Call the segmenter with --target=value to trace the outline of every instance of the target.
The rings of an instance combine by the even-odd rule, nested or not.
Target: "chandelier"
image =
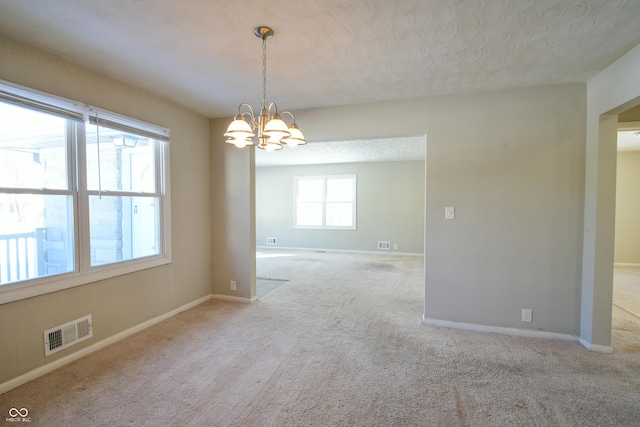
[[[254,34],[262,40],[262,99],[260,111],[260,115],[256,116],[250,104],[246,103],[240,104],[236,115],[224,134],[227,142],[241,148],[255,144],[257,148],[269,151],[282,150],[283,144],[293,147],[307,143],[296,123],[294,114],[289,111],[278,112],[276,103],[267,103],[266,90],[266,40],[274,35],[272,28],[261,26],[254,29]],[[289,127],[282,119],[282,115],[290,115],[292,122]]]

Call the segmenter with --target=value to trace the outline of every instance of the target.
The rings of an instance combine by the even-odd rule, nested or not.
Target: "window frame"
[[[294,229],[325,230],[357,230],[357,174],[337,174],[335,175],[320,175],[294,176],[293,195],[293,225]],[[331,179],[351,179],[353,197],[350,202],[343,202],[352,204],[352,225],[348,226],[343,226],[327,225],[327,205],[331,203],[339,203],[335,201],[327,200],[327,180]],[[323,191],[322,200],[312,202],[322,204],[322,225],[299,225],[297,221],[298,205],[298,182],[303,180],[322,180],[323,184]]]
[[[73,233],[74,260],[75,264],[73,271],[0,285],[0,305],[20,300],[66,289],[171,263],[171,215],[169,130],[159,126],[84,104],[0,80],[0,101],[22,107],[67,118],[68,139],[67,143],[68,179],[69,185],[67,190],[4,188],[0,190],[26,194],[57,194],[71,195],[74,203],[72,215],[74,222]],[[159,200],[159,249],[157,255],[142,257],[101,265],[91,266],[89,223],[89,196],[92,192],[87,189],[86,166],[86,126],[90,126],[89,122],[96,113],[109,120],[107,126],[115,123],[128,132],[135,133],[155,139],[155,162],[158,168],[155,176],[157,188],[154,194]],[[118,192],[117,196],[140,195],[134,192]],[[80,121],[77,117],[83,117],[84,121]],[[75,136],[75,142],[69,141]]]

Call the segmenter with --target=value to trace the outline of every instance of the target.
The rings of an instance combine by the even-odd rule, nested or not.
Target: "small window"
[[[338,229],[356,229],[356,175],[340,175],[338,176],[317,176],[295,177],[295,207],[294,224],[295,228]]]

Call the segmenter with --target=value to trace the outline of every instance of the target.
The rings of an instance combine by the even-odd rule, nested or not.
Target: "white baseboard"
[[[640,263],[614,263],[614,267],[640,267]]]
[[[146,321],[100,341],[90,346],[68,355],[62,358],[37,368],[1,384],[0,385],[0,394],[2,394],[50,372],[116,342],[128,337],[147,328],[187,310],[207,301],[211,300],[211,295],[207,295],[171,311]]]
[[[582,337],[581,336],[578,340],[580,344],[581,344],[589,350],[594,352],[605,353],[613,353],[613,350],[611,346],[607,346],[597,345],[592,344]]]
[[[212,294],[211,297],[212,299],[217,300],[243,303],[250,304],[258,300],[257,296],[250,298],[238,297],[219,294]]]
[[[449,321],[427,318],[423,316],[423,323],[429,326],[450,328],[476,331],[481,332],[490,332],[516,336],[561,340],[566,341],[578,341],[577,337],[573,335],[541,331],[527,330],[523,329],[499,327],[476,324]]]
[[[273,245],[267,246],[256,246],[257,249],[270,249],[287,250],[291,250],[323,252],[332,252],[355,253],[367,254],[386,255],[413,256],[424,256],[424,253],[417,253],[399,252],[392,250],[380,250],[372,251],[358,250],[338,249],[316,248],[289,247],[285,247]]]

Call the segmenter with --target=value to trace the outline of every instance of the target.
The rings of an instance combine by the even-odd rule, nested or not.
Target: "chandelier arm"
[[[270,102],[272,103],[269,103],[267,110],[269,114],[269,117],[273,117],[273,116],[278,114],[277,104],[274,102]],[[274,109],[274,114],[271,114],[271,110],[272,106]]]
[[[257,123],[256,117],[253,109],[251,105],[250,104],[245,102],[246,103],[241,103],[238,108],[238,115],[242,116],[243,117],[248,117],[248,121],[254,129],[256,127]],[[240,108],[245,107],[250,111],[246,111],[242,112]]]
[[[291,116],[293,124],[294,123],[296,123],[296,120],[294,115],[291,111],[285,110],[280,113],[281,118],[283,116],[281,115],[288,114]]]
[[[249,113],[253,119],[255,116],[252,106],[248,103],[244,102],[240,104],[238,108],[238,114],[242,114],[241,111],[241,109],[243,106],[248,108],[249,109]],[[245,115],[248,112],[244,112]]]

